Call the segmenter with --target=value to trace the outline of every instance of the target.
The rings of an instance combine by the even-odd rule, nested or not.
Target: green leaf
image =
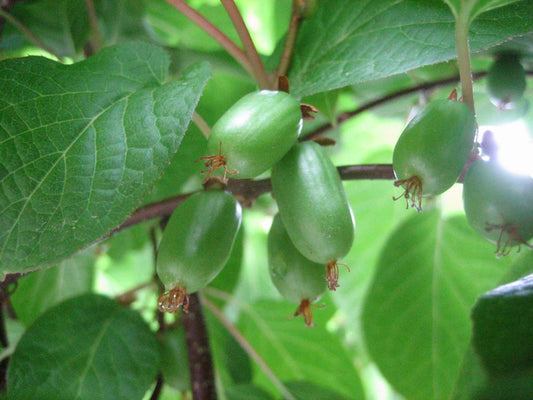
[[[330,389],[324,387],[315,383],[308,381],[291,381],[291,382],[284,383],[291,393],[295,396],[297,400],[345,400],[346,397]]]
[[[299,33],[290,73],[291,93],[298,96],[308,95],[361,82],[386,77],[426,65],[446,61],[456,58],[454,34],[454,18],[447,6],[441,2],[421,0],[400,1],[392,0],[375,1],[371,0],[324,0],[317,3],[317,12],[303,22]],[[533,1],[522,1],[482,14],[471,26],[470,46],[473,52],[479,51],[502,42],[508,38],[533,31]]]
[[[493,246],[473,232],[462,215],[444,220],[437,210],[415,215],[400,225],[392,234],[382,251],[375,277],[364,304],[363,315],[363,327],[368,350],[384,376],[401,394],[410,399],[448,399],[458,374],[463,356],[468,346],[470,331],[469,311],[478,295],[492,287],[499,281],[511,259],[495,259]]]
[[[79,51],[87,41],[89,34],[89,22],[86,10],[85,0],[40,0],[28,2],[17,2],[10,12],[14,18],[27,27],[40,39],[50,47],[57,55],[65,57],[76,58]],[[14,26],[6,24],[3,40],[0,43],[0,49],[15,49],[26,44],[26,40]]]
[[[188,357],[183,325],[175,328],[167,330],[159,337],[161,360],[161,368],[165,383],[181,391],[185,391],[190,389],[190,377]]]
[[[270,394],[259,387],[251,384],[242,384],[227,388],[225,393],[227,400],[272,400],[272,396]]]
[[[31,325],[20,340],[9,365],[8,376],[9,399],[66,400],[81,399],[94,400],[126,400],[141,399],[155,379],[159,366],[159,353],[155,337],[138,313],[124,308],[111,299],[101,296],[90,294],[68,300],[48,310]]]
[[[99,26],[101,39],[105,45],[117,44],[126,40],[135,40],[148,38],[145,19],[145,0],[117,0],[113,1],[97,0],[95,3],[95,9],[101,26]]]
[[[303,380],[320,383],[323,387],[332,389],[350,399],[364,399],[364,394],[360,379],[351,359],[337,336],[327,331],[325,326],[327,321],[326,315],[332,311],[332,305],[328,303],[325,310],[315,310],[313,319],[317,326],[308,329],[301,319],[286,320],[295,312],[295,305],[287,302],[260,301],[253,304],[253,310],[248,313],[241,315],[238,326],[249,342],[273,371],[278,379],[283,381],[296,380]],[[270,382],[261,373],[253,382],[266,385]]]
[[[478,14],[497,8],[514,3],[521,0],[444,0],[444,2],[448,4],[454,14],[457,15],[462,12],[467,12],[465,20],[469,19],[470,21],[474,19]]]
[[[197,64],[188,69],[179,80],[164,84],[169,58],[160,48],[142,43],[131,43],[126,45],[107,48],[85,61],[71,65],[62,65],[41,57],[7,60],[0,62],[0,183],[0,255],[2,272],[26,271],[56,263],[105,235],[132,213],[146,192],[160,176],[178,148],[209,73],[207,64]]]
[[[17,317],[27,326],[43,312],[52,306],[68,298],[89,292],[92,288],[94,279],[95,248],[91,248],[56,266],[45,270],[36,271],[19,279],[17,283],[17,288],[15,292],[11,297],[11,301],[16,313]]]

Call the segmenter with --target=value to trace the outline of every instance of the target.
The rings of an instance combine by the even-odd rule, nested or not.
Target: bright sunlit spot
[[[499,161],[503,167],[512,172],[520,174],[528,175],[533,177],[533,138],[527,126],[523,120],[519,120],[507,124],[492,126],[480,126],[480,132],[491,131],[494,135],[494,139],[497,145],[498,157]]]

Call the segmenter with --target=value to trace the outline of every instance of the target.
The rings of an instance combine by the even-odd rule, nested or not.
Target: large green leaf
[[[240,315],[239,326],[243,333],[251,344],[273,371],[278,379],[285,381],[294,380],[307,380],[313,382],[320,382],[321,386],[331,389],[353,400],[364,399],[364,394],[360,379],[352,361],[340,341],[338,337],[326,330],[327,315],[332,312],[332,305],[328,304],[325,310],[315,310],[313,321],[318,325],[312,328],[307,328],[301,319],[287,320],[287,317],[294,313],[296,306],[290,303],[269,301],[261,301],[253,304],[253,311]],[[264,376],[260,375],[256,379],[264,384],[268,382]]]
[[[138,313],[124,308],[114,301],[105,297],[90,294],[68,300],[48,310],[29,327],[19,342],[9,365],[8,375],[9,399],[49,400],[95,400],[126,400],[141,399],[155,379],[159,365],[159,353],[156,338]]]
[[[481,13],[516,2],[521,0],[444,0],[450,7],[455,15],[458,15],[459,13],[468,12],[468,15],[465,15],[466,19],[472,20],[476,16]]]
[[[25,271],[56,263],[101,237],[121,223],[137,206],[146,192],[161,174],[178,148],[209,73],[207,64],[197,64],[186,71],[180,80],[165,83],[169,60],[167,56],[159,47],[141,43],[131,43],[126,45],[108,48],[83,62],[71,65],[64,65],[39,57],[0,61],[0,200],[0,255],[2,272]]]
[[[469,312],[477,296],[495,285],[500,280],[511,258],[495,259],[493,246],[474,233],[462,215],[444,220],[436,209],[429,212],[415,215],[400,225],[392,234],[382,251],[375,277],[366,299],[363,312],[363,326],[368,350],[383,374],[396,389],[409,399],[448,399],[460,369],[461,362],[467,348],[470,334]]]
[[[360,82],[376,79],[407,71],[422,66],[456,58],[454,35],[454,17],[444,2],[427,0],[383,0],[379,1],[367,0],[356,1],[348,0],[324,0],[317,3],[317,12],[302,24],[298,39],[290,73],[291,92],[296,95],[308,95]],[[511,37],[533,31],[533,1],[522,1],[482,14],[471,26],[470,46],[473,51],[478,51],[502,42]]]
[[[44,311],[54,305],[68,298],[89,292],[92,288],[94,279],[94,263],[96,258],[94,248],[90,248],[69,259],[64,261],[55,267],[34,272],[34,273],[24,276],[17,281],[17,288],[15,292],[11,297],[11,301],[17,316],[24,324],[28,325]]]
[[[57,55],[75,58],[79,51],[87,41],[90,31],[86,5],[83,0],[40,0],[28,2],[17,2],[11,11],[14,18],[27,27],[42,41],[52,49]],[[8,23],[5,27],[0,45],[0,49],[15,49],[27,44],[26,40],[16,28]]]

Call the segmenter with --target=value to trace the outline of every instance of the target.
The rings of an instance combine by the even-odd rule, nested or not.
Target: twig
[[[221,31],[194,9],[187,4],[184,0],[165,0],[171,5],[179,11],[192,22],[198,26],[221,45],[250,75],[254,76],[254,70],[245,52],[241,49],[228,37]]]
[[[160,372],[157,377],[156,384],[152,393],[150,400],[157,400],[159,399],[163,389],[164,381],[163,376]]]
[[[233,0],[221,0],[221,2],[229,16],[235,28],[243,46],[248,59],[249,60],[253,70],[253,75],[261,89],[272,89],[272,84],[269,80],[260,57],[242,17],[242,16]]]
[[[91,28],[92,34],[92,38],[91,43],[93,52],[97,52],[101,49],[102,45],[101,37],[100,32],[98,25],[98,21],[96,12],[93,0],[85,0],[87,9],[88,17]]]
[[[354,110],[342,113],[337,116],[336,125],[339,125],[351,118],[352,118],[368,110],[393,100],[410,94],[435,88],[435,87],[447,85],[458,82],[460,80],[459,76],[453,76],[455,77],[446,78],[430,82],[427,82],[416,86],[404,89],[398,91],[384,96],[369,102]],[[330,130],[334,127],[331,123],[326,123],[307,135],[301,140],[310,140]],[[486,72],[480,72],[473,74],[473,79],[478,79],[486,75]]]
[[[289,69],[293,51],[300,25],[303,18],[301,14],[300,8],[297,3],[298,0],[293,0],[292,14],[291,17],[287,33],[283,52],[280,61],[279,65],[275,72],[276,77],[282,75],[287,75],[288,69]]]
[[[296,400],[294,397],[278,378],[262,358],[248,341],[229,319],[220,311],[216,305],[204,297],[203,296],[202,302],[215,316],[224,326],[239,344],[244,351],[254,360],[271,381],[280,391],[283,395],[283,398],[289,400]]]
[[[7,336],[5,311],[8,300],[5,294],[6,288],[2,288],[1,293],[2,298],[0,304],[0,342],[4,350],[9,347],[8,337]],[[10,357],[5,357],[0,363],[0,392],[4,392],[7,388],[7,371]]]
[[[43,49],[54,56],[59,60],[62,60],[62,57],[53,49],[45,43],[37,36],[27,27],[9,13],[0,8],[0,16],[17,28],[26,38],[36,46]]]
[[[192,116],[192,120],[202,133],[207,140],[209,137],[210,132],[210,128],[206,121],[195,111]]]
[[[213,366],[208,337],[207,330],[204,319],[202,307],[197,293],[189,294],[189,308],[188,312],[183,314],[182,318],[185,331],[185,335],[188,352],[189,365],[193,400],[215,400],[217,399]]]

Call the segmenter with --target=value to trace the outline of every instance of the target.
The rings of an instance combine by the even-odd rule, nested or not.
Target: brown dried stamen
[[[312,316],[313,316],[311,307],[311,303],[310,300],[306,299],[302,300],[296,311],[292,317],[293,318],[298,317],[296,316],[302,315],[302,316],[307,327],[310,327],[315,326],[312,321]]]
[[[335,289],[340,286],[338,283],[339,274],[339,270],[338,266],[340,265],[345,266],[349,273],[350,272],[350,268],[346,264],[338,263],[337,261],[333,261],[331,262],[326,264],[326,280],[328,284],[328,289],[332,291],[333,291],[337,290]]]
[[[224,168],[224,174],[222,179],[224,184],[227,183],[227,174],[235,174],[239,172],[235,170],[232,171],[227,168],[226,159],[222,154],[222,144],[220,141],[219,146],[219,155],[204,156],[200,157],[198,161],[204,161],[204,166],[209,169],[201,171],[201,173],[207,173],[202,182],[204,185],[210,178],[211,173],[220,168]]]
[[[419,212],[421,211],[422,191],[422,182],[418,176],[414,176],[408,179],[398,180],[393,183],[395,187],[403,186],[405,190],[400,196],[393,197],[394,202],[395,201],[403,197],[406,199],[406,208],[407,210],[410,206],[414,208]]]
[[[495,251],[496,256],[500,257],[509,255],[513,246],[517,244],[517,253],[519,253],[522,245],[524,245],[530,248],[533,248],[533,246],[528,243],[522,238],[518,230],[518,225],[509,223],[499,224],[491,224],[487,222],[485,229],[488,233],[494,230],[499,230],[499,235],[497,241],[497,247]]]
[[[312,311],[312,307],[315,308],[324,308],[324,305],[319,306],[312,304],[312,301],[308,299],[303,299],[298,307],[296,311],[289,319],[296,318],[301,314],[307,327],[314,327],[315,325],[312,320],[313,315]]]
[[[158,307],[159,311],[163,312],[176,313],[182,305],[183,312],[187,313],[189,304],[189,297],[185,288],[183,287],[176,287],[160,295],[158,299]]]

